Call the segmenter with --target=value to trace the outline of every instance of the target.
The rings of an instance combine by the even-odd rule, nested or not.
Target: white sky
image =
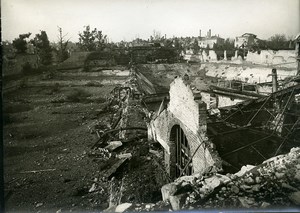
[[[167,37],[178,36],[198,36],[201,28],[203,36],[211,28],[213,35],[217,34],[225,38],[229,37],[233,38],[246,32],[257,34],[259,38],[266,39],[277,33],[285,34],[288,36],[294,36],[300,32],[300,0],[1,0],[2,28],[2,40],[12,40],[20,34],[30,32],[34,35],[44,29],[47,33],[50,41],[56,41],[58,33],[57,26],[63,27],[63,32],[68,34],[72,41],[78,41],[78,32],[83,31],[83,26],[88,25],[104,32],[112,41],[129,40],[138,37],[146,39],[153,34],[153,30],[160,31],[162,35],[166,34]]]

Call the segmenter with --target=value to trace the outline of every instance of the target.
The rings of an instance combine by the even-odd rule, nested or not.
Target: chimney
[[[208,34],[208,38],[211,38],[211,29],[209,29]]]
[[[201,28],[199,31],[199,37],[201,37]]]
[[[272,70],[272,91],[273,93],[277,91],[277,71],[274,67]]]

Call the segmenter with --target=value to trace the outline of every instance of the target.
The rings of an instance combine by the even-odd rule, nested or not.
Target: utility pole
[[[300,75],[300,34],[295,38],[296,46],[296,54],[297,56],[296,55],[297,61],[297,75]]]
[[[275,91],[276,93],[278,88],[277,77],[277,72],[276,68],[273,68],[272,71],[272,90],[273,94]]]

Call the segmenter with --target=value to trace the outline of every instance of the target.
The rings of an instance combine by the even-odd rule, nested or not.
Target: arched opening
[[[191,157],[189,144],[185,134],[181,127],[178,125],[174,125],[171,130],[170,136],[170,140],[173,147],[173,153],[171,153],[173,161],[172,159],[171,163],[172,163],[171,167],[173,167],[173,175],[171,175],[176,177],[174,178],[177,178],[183,175],[190,175],[193,173],[193,169]]]

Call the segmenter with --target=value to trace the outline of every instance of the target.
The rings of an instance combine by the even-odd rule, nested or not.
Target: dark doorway
[[[181,176],[182,175],[190,175],[193,173],[192,160],[190,160],[190,149],[187,138],[183,131],[179,125],[174,125],[171,130],[170,139],[173,143],[175,147],[175,158],[173,158],[175,162],[175,176],[176,178]]]

